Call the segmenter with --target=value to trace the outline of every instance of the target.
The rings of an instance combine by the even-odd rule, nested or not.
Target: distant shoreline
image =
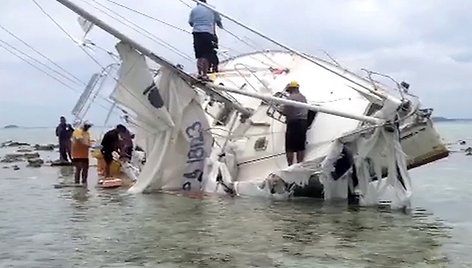
[[[472,122],[472,119],[470,118],[453,118],[437,117],[433,117],[431,118],[433,122]]]

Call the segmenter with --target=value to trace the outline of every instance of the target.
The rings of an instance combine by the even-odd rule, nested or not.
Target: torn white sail
[[[86,39],[87,34],[90,32],[94,25],[93,23],[80,16],[78,18],[78,22],[80,26],[84,33],[84,34],[81,39],[81,44],[84,44]]]
[[[122,60],[117,87],[111,96],[115,101],[132,111],[135,115],[133,121],[137,128],[137,138],[145,141],[144,147],[147,163],[144,167],[136,183],[129,191],[134,192],[155,191],[162,190],[179,190],[200,191],[202,187],[202,176],[205,158],[209,156],[213,139],[209,132],[210,127],[200,102],[200,98],[190,85],[169,69],[161,69],[158,81],[154,82],[144,57],[127,44],[120,43],[116,46]]]

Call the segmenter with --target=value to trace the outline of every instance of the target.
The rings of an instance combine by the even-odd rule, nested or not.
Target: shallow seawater
[[[405,213],[378,208],[349,207],[343,203],[324,203],[315,200],[303,199],[286,202],[244,198],[208,197],[198,199],[161,194],[145,195],[129,195],[125,191],[96,189],[92,178],[88,189],[72,188],[54,189],[53,185],[61,181],[72,181],[72,170],[67,167],[32,169],[23,167],[18,171],[0,169],[0,267],[472,267],[472,217],[470,210],[472,199],[472,169],[467,168],[472,159],[457,152],[448,158],[415,170],[411,173],[415,188],[412,212]]]

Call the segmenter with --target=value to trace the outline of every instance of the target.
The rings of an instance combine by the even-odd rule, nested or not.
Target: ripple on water
[[[330,204],[307,200],[295,200],[291,202],[275,202],[258,199],[209,198],[198,200],[168,195],[145,195],[131,196],[122,191],[73,188],[55,189],[43,186],[44,181],[18,190],[12,185],[0,189],[3,202],[2,206],[15,209],[1,210],[0,233],[2,240],[9,242],[0,244],[0,265],[8,264],[20,267],[88,266],[101,267],[203,267],[395,267],[415,266],[442,267],[451,262],[442,249],[443,242],[448,239],[450,230],[443,222],[437,220],[426,210],[418,208],[408,215],[381,209],[348,207],[343,204]],[[14,184],[18,181],[7,181],[6,184]],[[15,198],[10,197],[15,190]]]

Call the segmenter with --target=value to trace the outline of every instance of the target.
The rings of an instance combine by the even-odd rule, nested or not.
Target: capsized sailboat
[[[214,75],[213,82],[200,81],[76,5],[67,0],[56,0],[120,40],[116,47],[121,59],[118,83],[110,98],[127,112],[136,131],[137,143],[146,151],[146,162],[139,175],[137,182],[129,191],[135,193],[159,191],[180,191],[216,193],[240,196],[260,196],[283,199],[300,196],[334,199],[345,199],[365,205],[375,205],[385,201],[395,208],[408,207],[412,191],[408,170],[448,156],[448,152],[431,122],[431,109],[421,109],[419,99],[408,93],[406,83],[398,84],[398,88],[390,88],[371,79],[361,77],[329,62],[293,51],[263,51],[238,56],[222,62],[219,67],[220,72]],[[307,136],[306,161],[287,167],[284,153],[285,117],[278,112],[281,105],[299,106],[313,111]],[[283,89],[290,80],[298,80],[302,86],[300,90],[308,100],[307,105],[285,99]],[[153,77],[146,62],[146,57],[161,65],[158,77]]]

